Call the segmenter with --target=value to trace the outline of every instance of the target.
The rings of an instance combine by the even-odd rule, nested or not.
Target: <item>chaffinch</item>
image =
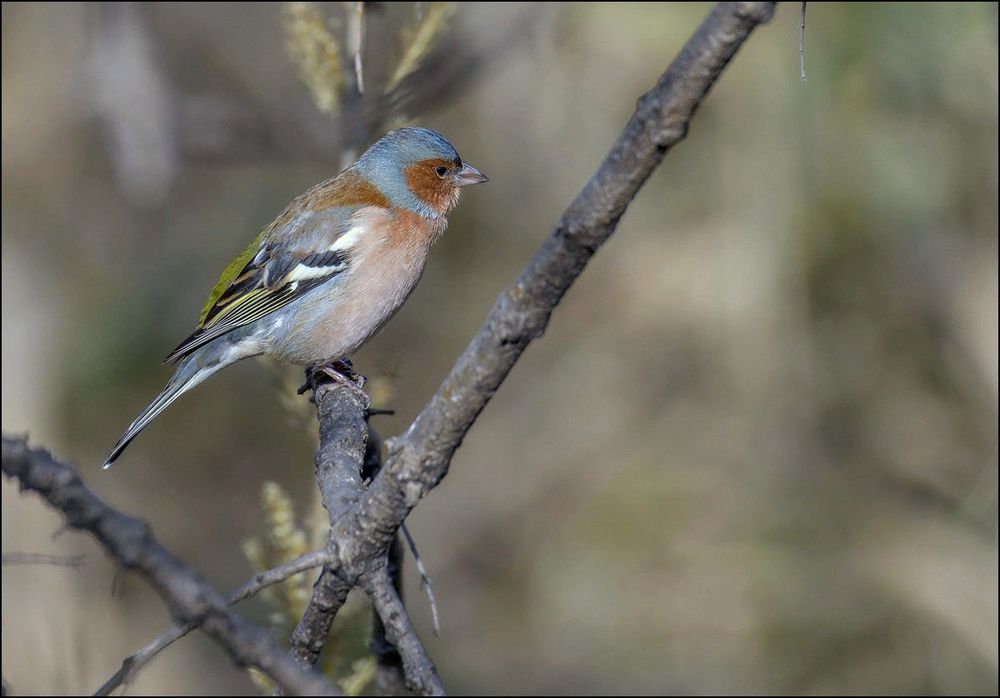
[[[391,318],[415,287],[423,271],[430,246],[445,230],[448,214],[457,203],[462,187],[487,181],[487,177],[461,159],[453,146],[440,133],[424,128],[402,128],[389,133],[370,147],[355,164],[333,178],[318,184],[292,201],[224,271],[205,305],[195,331],[167,356],[166,362],[180,362],[165,388],[128,428],[104,463],[108,469],[132,439],[180,396],[227,365],[262,353],[286,362],[316,369],[355,352]]]

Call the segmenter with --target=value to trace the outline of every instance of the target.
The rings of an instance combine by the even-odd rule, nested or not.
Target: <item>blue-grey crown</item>
[[[408,165],[430,159],[442,159],[460,163],[460,158],[453,145],[438,132],[422,127],[404,127],[390,132],[375,143],[364,153],[355,166],[395,203],[432,218],[438,215],[410,192],[405,177],[405,169]]]
[[[459,156],[453,145],[438,132],[422,127],[405,127],[390,132],[370,147],[362,159],[381,159],[387,156],[391,157],[395,162],[409,164],[428,159],[441,159],[459,161]]]

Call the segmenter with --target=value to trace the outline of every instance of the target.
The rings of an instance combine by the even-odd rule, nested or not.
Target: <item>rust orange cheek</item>
[[[453,162],[443,159],[429,159],[407,167],[405,173],[408,186],[413,193],[436,211],[445,212],[450,208],[452,201],[453,187],[435,173],[435,168],[443,166],[449,168],[454,166]]]

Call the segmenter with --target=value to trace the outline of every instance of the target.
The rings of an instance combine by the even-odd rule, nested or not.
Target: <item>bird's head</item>
[[[370,147],[356,164],[357,169],[384,194],[394,206],[403,207],[428,217],[435,218],[445,215],[456,205],[462,187],[488,181],[487,177],[474,167],[463,162],[452,144],[440,134],[432,130],[418,127],[407,127],[391,131]]]

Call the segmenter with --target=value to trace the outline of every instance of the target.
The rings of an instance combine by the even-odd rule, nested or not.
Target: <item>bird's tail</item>
[[[220,342],[215,342],[195,352],[181,361],[171,379],[155,399],[139,415],[131,424],[113,448],[102,469],[108,469],[135,437],[181,395],[198,385],[224,366],[241,357],[232,357],[230,361],[223,360],[224,352]]]

